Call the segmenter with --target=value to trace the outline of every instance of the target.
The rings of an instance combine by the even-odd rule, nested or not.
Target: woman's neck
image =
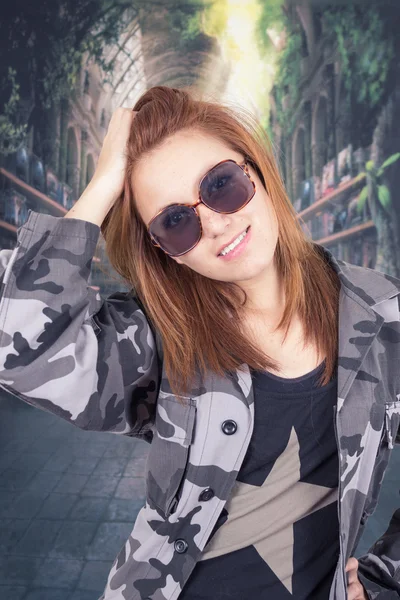
[[[243,316],[253,319],[262,319],[266,321],[274,322],[278,323],[283,313],[285,305],[285,292],[283,282],[279,280],[278,276],[276,272],[270,272],[264,274],[256,279],[249,280],[241,282],[237,282],[246,294],[246,302],[242,309]]]

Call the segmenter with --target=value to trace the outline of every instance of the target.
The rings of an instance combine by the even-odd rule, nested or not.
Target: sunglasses
[[[192,250],[199,242],[202,236],[202,225],[197,208],[199,204],[204,203],[209,209],[222,214],[229,214],[234,213],[246,206],[253,197],[256,189],[254,181],[250,177],[247,158],[241,165],[232,159],[227,159],[220,162],[208,171],[202,178],[199,184],[199,201],[194,204],[172,204],[159,211],[150,221],[147,227],[148,232],[154,245],[161,248],[166,254],[172,257],[180,256]]]

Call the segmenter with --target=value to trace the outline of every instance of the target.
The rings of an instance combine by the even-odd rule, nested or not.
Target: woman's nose
[[[200,218],[204,235],[214,237],[224,232],[229,226],[231,220],[229,214],[225,214],[214,211],[209,208],[204,204],[200,204],[197,208]]]

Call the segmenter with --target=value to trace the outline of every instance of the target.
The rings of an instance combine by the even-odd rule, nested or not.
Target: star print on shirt
[[[294,427],[292,426],[288,443],[285,449],[275,462],[272,469],[261,486],[236,481],[232,496],[225,506],[228,516],[222,527],[218,530],[204,549],[203,561],[248,546],[253,545],[262,559],[266,562],[289,592],[292,593],[292,578],[294,570],[293,556],[294,550],[294,523],[328,505],[337,501],[338,489],[300,481],[300,450],[298,437]]]

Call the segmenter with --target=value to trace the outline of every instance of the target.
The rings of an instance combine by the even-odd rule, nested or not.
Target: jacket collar
[[[318,248],[334,268],[340,279],[341,284],[339,304],[338,374],[338,410],[339,412],[355,378],[375,338],[379,332],[385,320],[399,320],[399,306],[400,280],[389,275],[372,269],[357,266],[336,258],[327,248],[317,244]]]
[[[400,280],[387,274],[371,269],[351,264],[336,258],[328,248],[315,243],[315,245],[320,250],[339,276],[343,290],[346,294],[357,297],[361,303],[371,307],[400,293]]]
[[[344,401],[370,347],[385,321],[399,320],[400,280],[387,274],[371,269],[348,263],[335,257],[330,250],[320,244],[315,244],[319,250],[338,275],[341,283],[339,300],[338,329],[338,403],[337,410],[340,411]],[[237,371],[237,382],[241,387],[248,404],[253,403],[253,397],[250,371],[248,365],[244,364]]]

